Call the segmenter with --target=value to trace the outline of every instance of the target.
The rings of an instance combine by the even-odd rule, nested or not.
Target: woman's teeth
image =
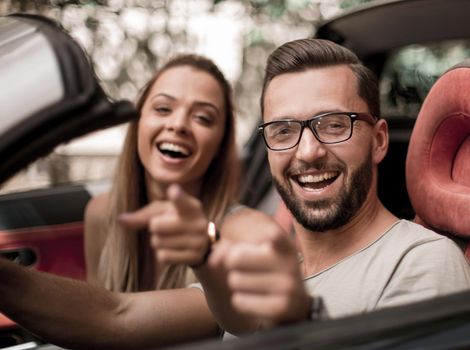
[[[168,142],[162,142],[158,147],[159,151],[161,152],[172,157],[176,157],[180,158],[187,157],[191,155],[191,151],[187,148],[183,146]]]

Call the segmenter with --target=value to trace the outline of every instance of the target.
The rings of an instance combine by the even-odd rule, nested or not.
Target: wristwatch
[[[309,311],[308,318],[311,321],[319,321],[324,320],[327,316],[326,310],[324,304],[322,297],[318,296],[314,297],[310,295],[310,307]]]

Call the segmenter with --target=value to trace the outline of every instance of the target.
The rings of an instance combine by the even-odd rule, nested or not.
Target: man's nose
[[[300,140],[297,146],[295,156],[300,160],[307,162],[311,162],[323,157],[327,154],[325,144],[321,143],[316,137],[313,132],[310,128],[304,128],[302,132]]]

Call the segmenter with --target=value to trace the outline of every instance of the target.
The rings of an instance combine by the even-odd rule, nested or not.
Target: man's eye
[[[292,127],[284,125],[282,125],[275,128],[273,128],[272,136],[277,137],[290,135],[295,132],[294,131]]]
[[[345,125],[341,123],[331,123],[327,125],[328,128],[333,129],[340,129],[345,127]]]
[[[347,124],[339,122],[330,122],[319,129],[325,131],[323,132],[331,133],[335,133],[335,134],[344,132],[349,128]]]
[[[292,133],[292,129],[287,127],[285,127],[283,128],[278,130],[277,133],[280,135],[284,135]]]

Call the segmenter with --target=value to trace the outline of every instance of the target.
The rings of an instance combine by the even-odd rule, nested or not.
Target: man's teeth
[[[190,150],[183,146],[167,142],[164,142],[159,145],[160,152],[161,151],[177,152],[182,154],[185,156],[189,156],[191,152],[190,151]]]
[[[333,178],[337,176],[337,172],[325,172],[325,173],[314,175],[308,174],[310,175],[301,175],[298,177],[298,181],[303,184],[310,183],[319,183]]]

